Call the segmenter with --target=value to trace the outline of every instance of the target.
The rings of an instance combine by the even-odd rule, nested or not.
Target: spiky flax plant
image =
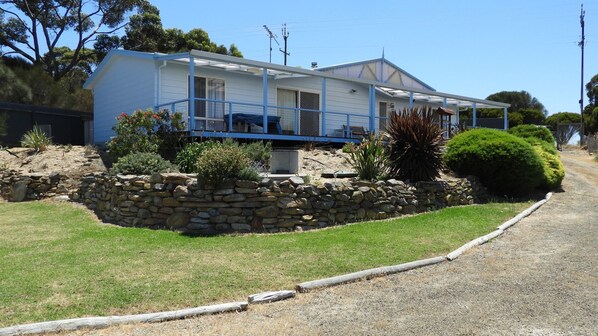
[[[405,109],[396,113],[391,114],[387,131],[391,139],[389,146],[389,171],[390,175],[403,180],[426,181],[433,180],[438,177],[443,166],[441,147],[443,142],[442,131],[438,123],[434,118],[432,107],[419,108]]]

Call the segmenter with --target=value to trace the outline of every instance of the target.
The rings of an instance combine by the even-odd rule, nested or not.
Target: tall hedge
[[[460,175],[472,175],[477,176],[490,192],[496,195],[505,195],[512,196],[525,194],[531,192],[543,182],[543,166],[541,158],[530,144],[518,137],[499,130],[485,129],[476,129],[459,134],[448,142],[444,158],[447,166]]]

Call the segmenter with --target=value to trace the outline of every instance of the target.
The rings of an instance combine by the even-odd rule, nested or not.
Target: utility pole
[[[272,32],[267,26],[268,25],[263,25],[264,28],[267,32],[270,40],[269,53],[269,62],[272,63],[272,40],[274,40],[279,47],[280,45],[278,41],[277,41],[276,37]],[[285,45],[286,43],[286,37],[285,39]]]
[[[585,15],[585,11],[583,8],[583,4],[582,2],[581,7],[580,21],[582,34],[581,37],[581,42],[578,44],[581,48],[581,91],[579,103],[580,105],[581,122],[580,141],[580,145],[583,145],[584,129],[583,116],[584,108],[583,103],[584,97],[583,99],[584,93],[584,58],[585,36],[585,20],[584,22]]]
[[[282,31],[284,42],[284,51],[281,49],[280,51],[284,53],[284,65],[287,65],[287,56],[290,56],[290,53],[287,52],[287,42],[289,34],[286,27],[286,23],[284,24],[283,25]]]

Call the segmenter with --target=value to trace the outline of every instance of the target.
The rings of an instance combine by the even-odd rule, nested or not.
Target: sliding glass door
[[[310,110],[319,110],[320,98],[319,94],[288,89],[281,89],[280,87],[277,91],[277,98],[278,114],[281,118],[281,126],[284,134],[297,134],[296,131],[298,131],[298,135],[319,136],[320,113]],[[295,125],[297,121],[299,125]]]

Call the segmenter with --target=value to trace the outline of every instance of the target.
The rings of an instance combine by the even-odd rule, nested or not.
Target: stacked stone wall
[[[144,227],[175,230],[195,234],[209,235],[234,232],[284,232],[320,228],[373,219],[382,219],[420,212],[430,211],[450,206],[471,204],[485,200],[485,189],[473,178],[409,184],[396,180],[374,182],[354,181],[330,182],[316,186],[307,184],[298,176],[278,183],[266,177],[261,183],[250,181],[230,181],[216,188],[203,185],[190,175],[180,174],[155,174],[151,176],[111,176],[104,174],[92,174],[82,178],[79,193],[70,196],[95,211],[102,220],[123,226]]]
[[[45,175],[37,173],[23,174],[13,170],[4,170],[0,172],[0,197],[6,200],[17,202],[29,200],[37,200],[54,197],[58,195],[67,195],[69,191],[65,184],[69,178],[58,173],[53,173],[49,175]]]
[[[0,174],[0,196],[7,201],[39,200],[58,196],[82,203],[95,212],[104,221],[123,226],[176,230],[193,234],[209,235],[236,232],[284,232],[327,227],[366,220],[391,218],[403,215],[436,210],[444,207],[484,202],[487,192],[475,178],[467,178],[409,184],[394,179],[375,182],[341,180],[317,185],[305,184],[303,178],[295,177],[279,182],[266,178],[259,182],[238,180],[225,183],[215,188],[201,184],[193,175],[179,174],[156,174],[149,176],[113,176],[103,173],[89,174],[77,181],[78,189],[68,188],[74,182],[56,172],[50,175],[32,174],[22,175],[16,171],[6,170]]]

